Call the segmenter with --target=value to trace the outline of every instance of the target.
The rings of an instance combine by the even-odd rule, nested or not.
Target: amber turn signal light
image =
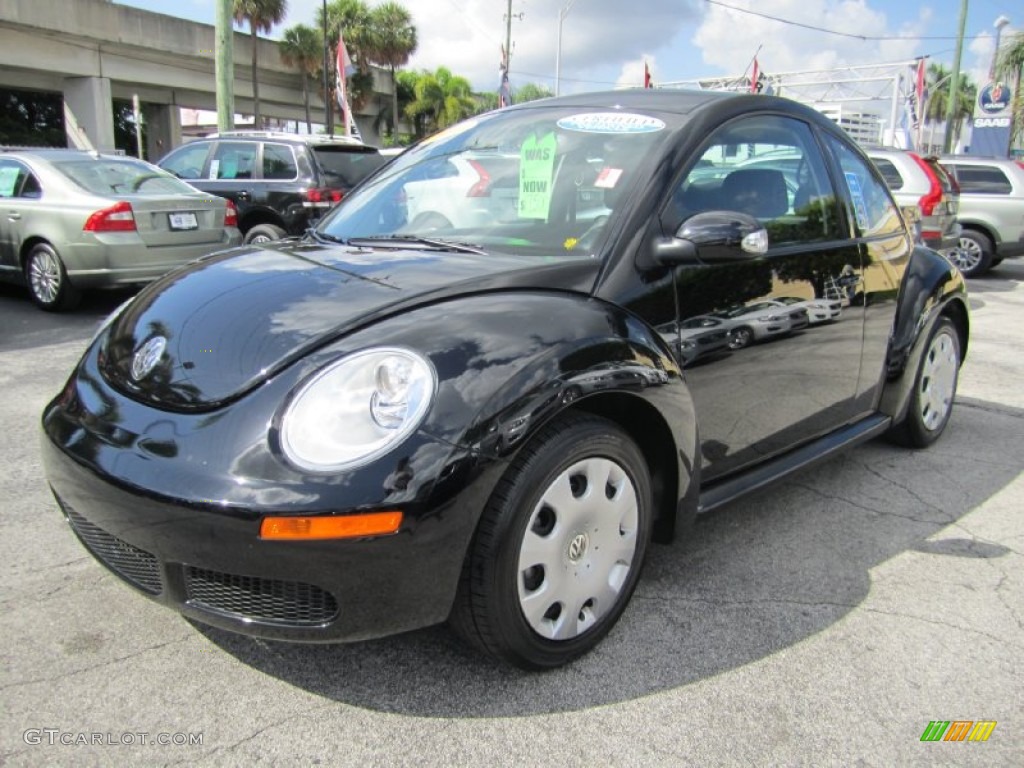
[[[267,517],[262,520],[260,526],[260,538],[267,540],[314,540],[364,537],[391,534],[397,531],[404,515],[399,511],[382,512],[355,515],[304,517]]]

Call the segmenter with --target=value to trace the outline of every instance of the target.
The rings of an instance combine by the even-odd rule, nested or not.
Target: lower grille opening
[[[87,549],[117,575],[151,595],[159,595],[162,590],[162,583],[159,562],[155,556],[116,537],[85,519],[66,503],[62,501],[61,505],[73,529]]]
[[[338,605],[333,595],[317,586],[300,582],[294,582],[231,574],[189,566],[184,569],[189,604],[248,620],[291,626],[314,626],[329,623],[338,615]]]

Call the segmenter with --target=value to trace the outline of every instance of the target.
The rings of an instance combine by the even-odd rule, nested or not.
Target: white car
[[[519,186],[519,156],[480,153],[449,157],[440,164],[424,168],[425,179],[406,182],[404,189],[407,222],[415,227],[454,228],[477,227],[497,222],[516,221]]]
[[[841,315],[842,303],[840,299],[815,299],[807,300],[796,297],[778,297],[770,300],[770,302],[782,307],[802,308],[806,310],[808,323],[815,324],[834,321]]]
[[[728,325],[730,334],[729,348],[734,350],[741,349],[749,345],[753,342],[784,335],[808,325],[807,311],[802,308],[791,308],[773,301],[764,300],[749,305],[732,307],[721,311],[711,313],[709,317],[723,320]]]

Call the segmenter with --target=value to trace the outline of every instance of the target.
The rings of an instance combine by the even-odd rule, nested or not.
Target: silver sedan
[[[33,301],[43,309],[52,311],[74,308],[84,289],[148,282],[183,263],[241,242],[234,205],[225,200],[199,191],[153,165],[135,159],[80,151],[42,149],[0,152],[0,279],[27,284]]]

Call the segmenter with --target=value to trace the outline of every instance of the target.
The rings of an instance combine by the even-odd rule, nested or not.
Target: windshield
[[[519,254],[588,256],[629,189],[644,175],[644,167],[653,161],[669,130],[661,119],[649,115],[564,107],[537,107],[532,109],[500,111],[465,121],[430,137],[400,156],[336,208],[318,227],[317,235],[358,245],[368,237],[378,244],[428,240],[435,244],[448,242]]]
[[[143,195],[196,194],[197,190],[174,176],[154,166],[138,161],[101,158],[54,162],[55,167],[63,174],[85,190],[100,195]]]

